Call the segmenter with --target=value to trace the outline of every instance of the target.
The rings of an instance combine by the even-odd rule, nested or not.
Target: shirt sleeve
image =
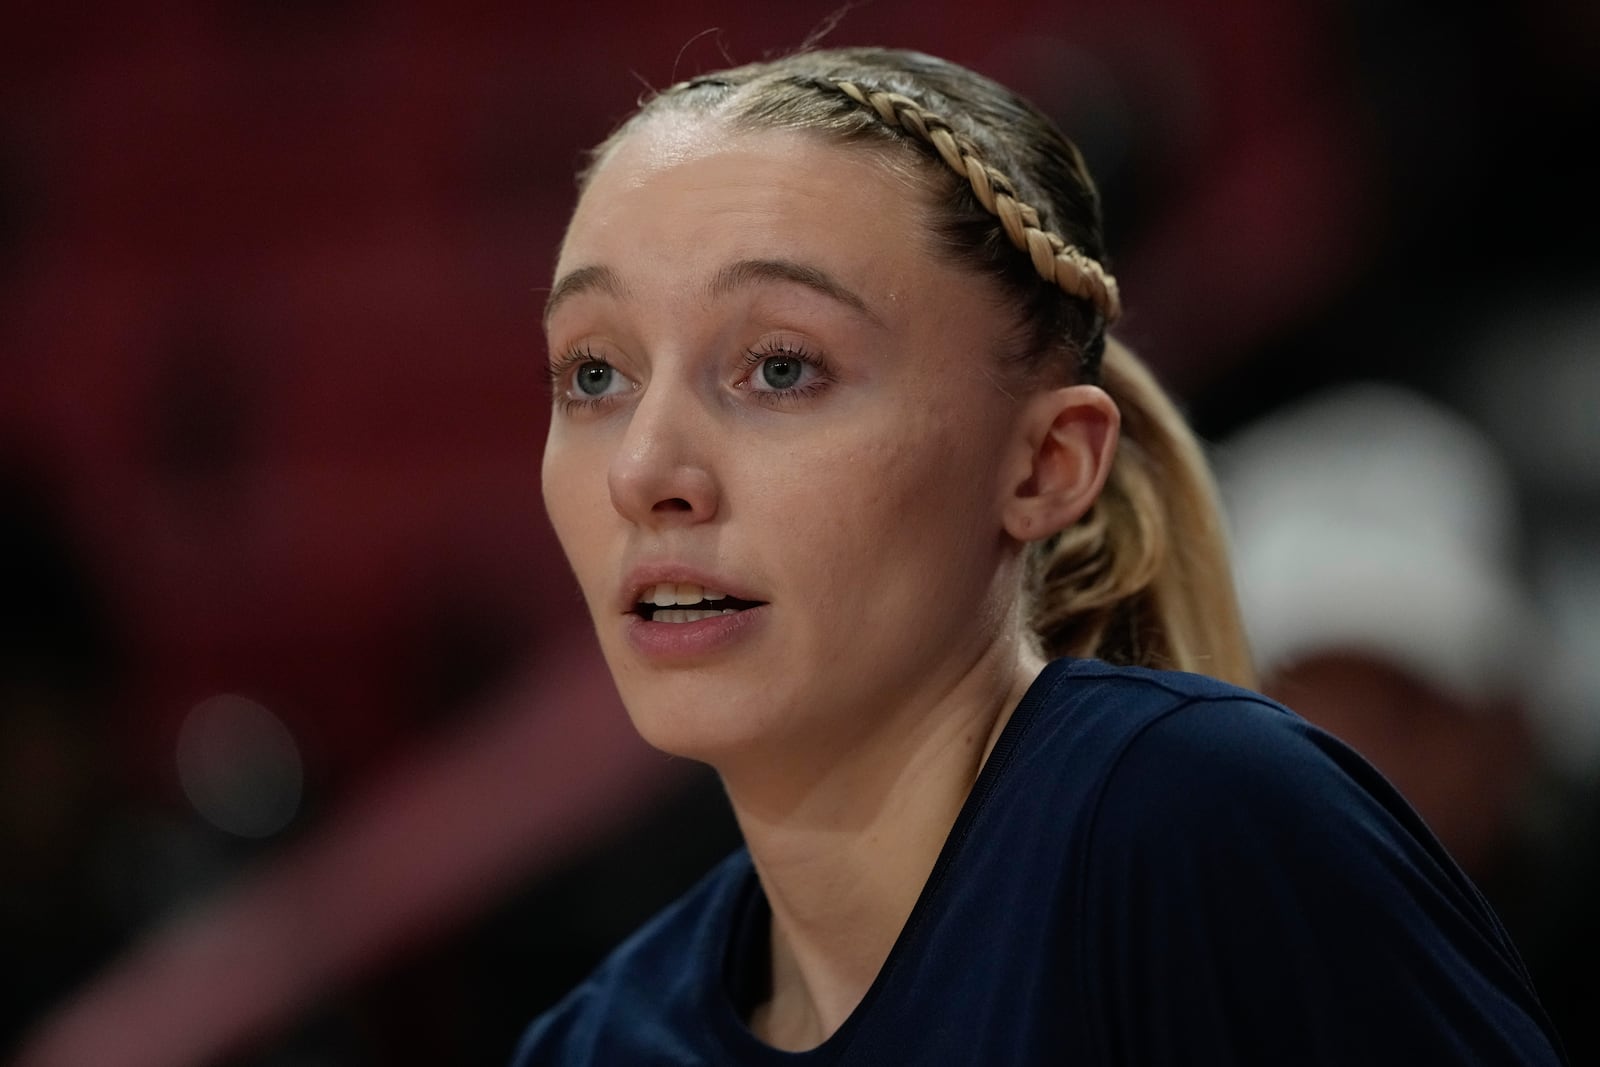
[[[1107,1062],[1145,1067],[1170,1064],[1553,1065],[1565,1062],[1520,960],[1488,905],[1391,787],[1365,762],[1334,739],[1268,702],[1231,698],[1193,701],[1153,721],[1125,747],[1100,792],[1082,868],[1082,1000]]]

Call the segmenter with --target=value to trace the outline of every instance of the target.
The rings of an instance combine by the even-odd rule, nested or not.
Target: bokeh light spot
[[[180,730],[176,748],[177,771],[185,794],[200,816],[218,828],[241,837],[264,838],[280,832],[292,821],[300,806],[304,780],[300,752],[289,729],[277,716],[260,704],[235,694],[220,694],[201,702],[191,710]]]

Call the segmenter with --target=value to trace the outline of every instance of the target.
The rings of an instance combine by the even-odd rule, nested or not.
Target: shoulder
[[[1265,819],[1277,819],[1309,806],[1325,813],[1334,808],[1381,809],[1406,823],[1408,831],[1422,831],[1407,805],[1372,766],[1342,742],[1261,694],[1193,676],[1153,672],[1138,677],[1137,685],[1160,687],[1169,697],[1164,705],[1146,699],[1147,714],[1125,723],[1125,739],[1107,772],[1105,798],[1135,811],[1157,809],[1165,822],[1180,813],[1166,808],[1180,802],[1183,822],[1193,825],[1241,806]]]
[[[1411,892],[1422,884],[1464,908],[1488,915],[1479,895],[1400,794],[1354,750],[1277,703],[1257,693],[1193,675],[1113,669],[1088,673],[1106,685],[1114,674],[1125,694],[1118,724],[1102,728],[1109,736],[1095,795],[1091,799],[1089,858],[1099,873],[1159,873],[1167,883],[1238,899],[1248,896],[1252,878],[1274,882],[1305,882],[1295,892],[1316,895],[1320,887],[1337,885],[1339,893]]]
[[[717,865],[693,888],[628,938],[579,986],[531,1025],[518,1047],[512,1067],[627,1062],[698,1063],[688,1031],[705,1019],[701,998],[719,985],[707,977],[719,974],[729,921],[752,874],[749,856],[742,848]],[[630,1048],[649,1049],[649,1059],[629,1052]]]
[[[1359,881],[1362,867],[1380,868],[1386,885],[1400,872],[1427,880],[1478,908],[1482,900],[1412,808],[1377,770],[1347,745],[1265,696],[1217,681],[1169,672],[1128,672],[1123,681],[1140,713],[1122,716],[1094,802],[1094,848],[1102,855],[1121,853],[1148,862],[1183,863],[1227,871],[1235,881],[1254,863],[1285,873],[1336,874]]]
[[[1025,699],[1031,734],[1045,733],[1047,737],[1063,736],[1077,747],[1089,742],[1111,749],[1121,749],[1158,722],[1183,709],[1197,707],[1231,709],[1248,722],[1281,724],[1302,721],[1283,706],[1258,693],[1202,675],[1114,665],[1091,659],[1064,659],[1049,663]],[[1048,740],[1035,738],[1029,746],[1050,745]]]
[[[1354,751],[1264,695],[1200,675],[1110,665],[1096,660],[1062,660],[1050,665],[1030,695],[1032,706],[1015,756],[1053,768],[1068,767],[1076,783],[1093,782],[1087,802],[1104,816],[1151,811],[1166,820],[1177,803],[1186,819],[1202,819],[1214,806],[1242,803],[1263,792],[1283,794],[1278,798],[1320,804],[1333,794],[1364,801],[1367,793],[1408,820],[1409,810],[1382,778]]]
[[[1228,1051],[1228,1062],[1453,1062],[1454,1050],[1476,1048],[1482,1063],[1555,1063],[1538,1003],[1515,951],[1486,902],[1395,790],[1353,750],[1264,696],[1192,676],[1110,669],[1085,673],[1121,693],[1122,721],[1099,726],[1108,740],[1090,804],[1077,899],[1078,951],[1107,1041],[1148,1062],[1172,1062],[1182,1054],[1152,1035]]]
[[[1344,819],[1370,822],[1415,844],[1445,866],[1449,862],[1417,818],[1383,778],[1347,746],[1260,694],[1198,675],[1113,666],[1090,659],[1052,662],[1016,712],[1016,730],[1008,730],[994,751],[993,796],[980,797],[991,823],[1005,814],[1024,836],[1056,831],[1067,847],[1066,861],[1080,868],[1123,862],[1178,864],[1191,855],[1194,862],[1218,863],[1230,849],[1268,849],[1279,835],[1304,843],[1319,833],[1314,827]]]
[[[1320,809],[1341,804],[1380,808],[1406,824],[1406,830],[1426,832],[1407,806],[1376,770],[1349,747],[1262,694],[1200,675],[1116,666],[1089,660],[1052,665],[1030,748],[1088,752],[1097,763],[1099,794],[1094,798],[1099,818],[1154,812],[1165,826],[1175,817],[1192,826],[1241,805],[1269,819],[1301,804]]]

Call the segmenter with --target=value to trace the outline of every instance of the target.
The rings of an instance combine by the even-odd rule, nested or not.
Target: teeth
[[[686,583],[659,583],[644,590],[640,595],[640,602],[660,607],[669,607],[724,600],[727,595],[719,591],[708,590],[698,585]]]
[[[734,609],[711,610],[693,609],[682,610],[676,609],[656,611],[652,617],[652,621],[660,623],[687,623],[700,621],[722,615],[737,614]]]

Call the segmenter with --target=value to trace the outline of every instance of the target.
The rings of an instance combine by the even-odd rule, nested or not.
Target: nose
[[[625,519],[638,525],[656,527],[697,524],[714,518],[719,505],[720,491],[713,467],[714,447],[705,413],[696,408],[690,397],[659,388],[646,390],[635,405],[621,443],[610,464],[608,482],[612,504]]]

